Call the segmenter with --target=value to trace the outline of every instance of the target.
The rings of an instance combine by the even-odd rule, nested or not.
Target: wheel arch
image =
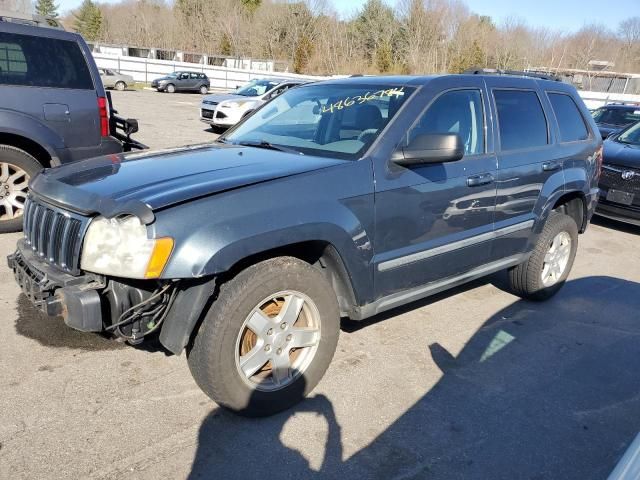
[[[212,301],[214,301],[220,285],[232,278],[245,269],[260,262],[274,258],[288,256],[300,259],[320,270],[330,283],[336,295],[342,316],[348,316],[356,305],[356,296],[351,278],[345,264],[336,247],[326,240],[311,240],[288,244],[254,253],[238,260],[225,271],[217,275],[190,281],[177,297],[174,307],[165,321],[160,334],[160,342],[173,353],[180,354],[193,338]]]
[[[0,144],[8,145],[22,150],[32,156],[45,168],[49,168],[60,164],[60,160],[50,148],[45,147],[39,142],[22,134],[13,133],[0,131]]]
[[[563,194],[554,204],[552,210],[559,211],[573,218],[577,225],[579,233],[584,233],[588,223],[587,218],[587,202],[585,194],[581,191],[571,191]]]

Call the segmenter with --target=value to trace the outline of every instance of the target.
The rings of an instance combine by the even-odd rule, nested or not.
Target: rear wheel
[[[171,84],[167,84],[165,88],[165,91],[169,93],[175,93],[176,89],[175,85]]]
[[[115,85],[115,89],[119,91],[123,91],[126,90],[127,86],[125,82],[121,81],[117,81]]]
[[[339,311],[334,290],[319,270],[300,260],[289,257],[281,257],[259,263],[248,268],[220,287],[219,295],[213,303],[202,324],[188,353],[188,363],[195,380],[202,390],[219,404],[240,414],[250,416],[265,416],[287,409],[298,402],[316,386],[331,362],[337,343],[339,331]]]
[[[556,294],[564,284],[569,274],[574,261],[578,243],[578,228],[574,219],[567,215],[557,212],[552,212],[544,228],[532,253],[527,261],[509,270],[509,280],[510,288],[516,295],[533,300],[545,300]]]
[[[22,217],[28,190],[28,182],[42,167],[35,158],[24,151],[15,147],[7,145],[0,145],[0,233],[4,233],[20,231],[22,227]]]
[[[200,93],[203,95],[207,94],[209,90],[209,89],[206,85],[202,85],[200,88]]]

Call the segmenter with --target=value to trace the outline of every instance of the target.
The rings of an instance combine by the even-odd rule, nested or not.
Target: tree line
[[[119,3],[97,3],[85,0],[79,8],[63,19],[63,23],[81,33],[90,41],[240,57],[277,59],[288,62],[290,70],[300,73],[337,74],[461,72],[472,67],[519,69],[542,67],[549,69],[569,68],[588,69],[590,60],[613,61],[615,71],[640,72],[640,16],[631,17],[614,26],[591,23],[572,33],[531,26],[519,18],[510,18],[498,23],[490,17],[474,14],[462,0],[400,0],[392,7],[380,0],[370,0],[347,18],[340,18],[328,0],[279,1],[275,0],[176,0],[170,3],[163,0],[124,0]],[[37,0],[36,9],[41,13],[58,13],[53,0]]]

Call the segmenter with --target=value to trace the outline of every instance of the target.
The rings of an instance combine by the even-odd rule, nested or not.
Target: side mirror
[[[436,134],[423,134],[414,138],[409,145],[394,152],[391,159],[394,163],[405,166],[435,163],[450,162],[460,160],[464,155],[464,145],[462,140],[459,135],[452,133],[440,133]]]
[[[126,121],[125,128],[125,132],[128,136],[137,132],[138,132],[139,128],[138,121],[135,119],[127,119]]]

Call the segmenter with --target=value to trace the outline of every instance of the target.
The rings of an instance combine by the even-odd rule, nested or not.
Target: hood
[[[600,123],[601,124],[596,124],[600,132],[603,139],[605,139],[611,134],[621,130],[625,127],[624,126],[608,124],[604,124]]]
[[[215,144],[206,144],[161,151],[110,155],[82,161],[47,170],[33,177],[30,186],[33,193],[54,204],[85,214],[99,213],[107,217],[111,217],[127,213],[137,215],[146,223],[153,221],[153,211],[177,203],[237,188],[324,168],[346,162],[340,160],[273,151],[260,148]]]
[[[636,145],[631,145],[611,140],[604,141],[603,160],[604,164],[609,164],[630,167],[640,169],[640,146]]]
[[[260,96],[251,97],[242,95],[238,95],[233,93],[224,93],[220,94],[215,94],[207,95],[203,98],[203,102],[211,102],[220,103],[224,101],[232,100],[257,101],[261,100]]]

